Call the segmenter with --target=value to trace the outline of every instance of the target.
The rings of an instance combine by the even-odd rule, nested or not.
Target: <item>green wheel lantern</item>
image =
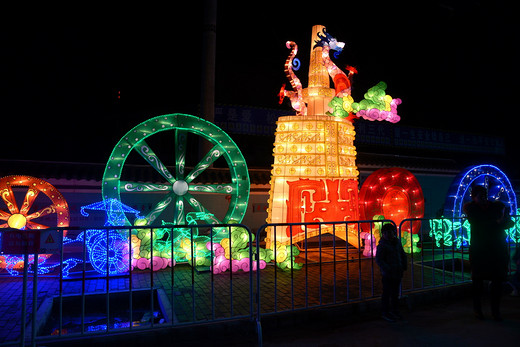
[[[102,185],[103,199],[116,199],[123,202],[126,193],[157,193],[161,195],[160,200],[145,215],[145,219],[139,221],[139,225],[154,225],[161,222],[156,219],[168,208],[174,208],[174,225],[186,224],[188,209],[198,212],[203,212],[206,224],[216,224],[242,221],[247,208],[250,184],[247,166],[244,158],[234,141],[219,127],[203,119],[188,114],[169,114],[152,118],[138,125],[125,134],[114,148],[105,168]],[[132,152],[138,153],[151,168],[158,173],[164,182],[160,183],[125,181],[123,175],[126,160]],[[230,182],[215,184],[196,183],[196,178],[221,157],[225,158],[230,174]],[[212,193],[221,195],[230,202],[224,217],[217,217],[200,202],[192,193]],[[193,155],[198,151],[188,151],[188,134],[200,137],[212,145],[211,149],[188,171],[185,165],[187,156]],[[175,161],[174,167],[167,167],[147,142],[152,142],[151,138],[162,132],[172,132],[175,143],[171,143],[166,146],[162,143],[156,147],[162,149],[161,156],[164,156],[164,148],[169,149]],[[134,224],[122,214],[119,219],[129,226]]]

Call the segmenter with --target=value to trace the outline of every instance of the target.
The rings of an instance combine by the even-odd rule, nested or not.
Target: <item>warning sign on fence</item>
[[[8,254],[36,254],[34,253],[43,254],[48,254],[60,251],[61,231],[53,230],[15,230],[11,230],[2,232],[1,245],[1,252]]]
[[[53,230],[41,230],[40,239],[40,249],[39,254],[47,254],[59,252],[60,250],[61,231]]]

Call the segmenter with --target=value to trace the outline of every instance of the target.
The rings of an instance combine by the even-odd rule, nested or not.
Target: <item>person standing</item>
[[[402,246],[401,241],[397,238],[396,231],[396,227],[393,223],[383,224],[381,231],[382,236],[378,244],[376,252],[376,262],[381,270],[383,290],[382,297],[382,318],[392,322],[398,319],[403,319],[399,312],[399,291],[403,274],[407,267],[407,259]]]
[[[498,321],[502,320],[500,313],[500,303],[502,292],[502,282],[506,281],[509,257],[505,229],[512,227],[513,223],[505,206],[501,201],[488,201],[487,190],[484,186],[474,185],[471,190],[472,201],[465,204],[463,208],[471,227],[469,255],[471,270],[473,293],[473,307],[476,318],[484,319],[481,301],[484,285],[484,280],[490,280],[490,298],[491,310],[493,318]]]

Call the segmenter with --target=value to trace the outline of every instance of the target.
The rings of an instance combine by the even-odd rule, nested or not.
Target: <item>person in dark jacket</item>
[[[516,266],[516,270],[509,282],[509,283],[513,289],[513,290],[511,294],[513,296],[520,296],[520,249],[518,244],[517,244],[515,253],[514,254],[512,258],[513,264],[514,262]]]
[[[487,190],[484,186],[474,185],[471,191],[472,201],[465,204],[463,208],[471,227],[469,254],[472,275],[473,301],[474,314],[479,319],[484,319],[481,302],[484,280],[490,280],[490,300],[492,315],[495,320],[501,320],[499,309],[502,291],[502,282],[506,281],[508,268],[509,256],[507,246],[505,229],[512,227],[513,223],[504,204],[499,201],[488,201]]]
[[[391,223],[383,225],[381,230],[382,236],[377,247],[376,256],[376,262],[380,268],[382,277],[383,292],[382,295],[382,318],[388,321],[394,321],[402,318],[399,312],[399,290],[403,273],[407,268],[407,259],[402,246],[401,241],[397,238],[395,225]]]

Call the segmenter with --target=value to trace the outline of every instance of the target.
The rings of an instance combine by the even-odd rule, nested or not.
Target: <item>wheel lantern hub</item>
[[[25,216],[21,214],[17,213],[19,214],[14,214],[10,216],[7,222],[8,226],[15,229],[22,229],[26,226],[27,220]]]
[[[173,190],[176,195],[179,196],[184,196],[187,192],[188,194],[189,187],[188,183],[186,181],[182,180],[177,180],[179,181],[174,182],[173,186]]]

